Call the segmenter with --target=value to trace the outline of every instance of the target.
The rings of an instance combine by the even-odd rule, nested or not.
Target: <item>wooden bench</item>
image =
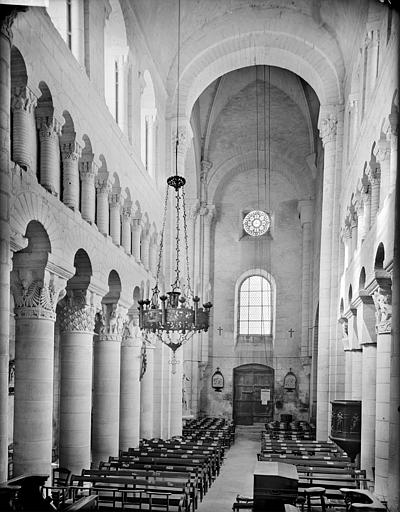
[[[190,490],[190,500],[194,511],[198,506],[199,484],[198,479],[196,474],[185,472],[157,471],[146,469],[119,469],[109,470],[104,468],[102,469],[83,469],[81,474],[84,476],[106,476],[108,475],[113,477],[128,476],[139,478],[143,478],[150,482],[158,481],[159,482],[168,482],[172,481],[183,486],[188,486]]]
[[[157,507],[164,510],[175,510],[178,512],[189,512],[191,505],[190,490],[189,486],[179,484],[169,481],[150,481],[132,476],[114,476],[111,472],[104,475],[72,475],[70,489],[73,499],[77,496],[88,495],[98,495],[98,503],[100,507],[111,506],[113,508],[120,507],[128,509],[141,509],[157,504]]]

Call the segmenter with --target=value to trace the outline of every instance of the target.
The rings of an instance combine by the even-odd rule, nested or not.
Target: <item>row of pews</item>
[[[56,509],[62,511],[70,504],[95,495],[97,509],[103,511],[112,509],[181,512],[194,512],[218,475],[225,456],[225,452],[234,441],[234,428],[232,424],[222,419],[203,419],[196,422],[192,421],[189,429],[185,430],[182,436],[167,440],[159,439],[142,440],[137,448],[131,448],[120,452],[118,456],[110,456],[107,461],[102,461],[97,468],[82,469],[81,474],[70,475],[67,485],[61,486],[43,486],[43,492],[52,502]]]
[[[266,429],[261,436],[261,451],[257,456],[259,461],[278,462],[296,465],[299,479],[298,484],[299,496],[296,505],[303,510],[305,506],[310,511],[312,506],[318,505],[323,512],[328,509],[344,509],[348,511],[358,510],[357,503],[368,504],[368,510],[385,510],[384,504],[380,503],[367,488],[371,482],[366,477],[366,472],[350,459],[345,452],[334,443],[327,441],[316,441],[315,439],[293,438],[293,429],[281,430],[282,436],[277,437],[275,428],[271,430],[271,425],[267,424]]]
[[[270,439],[283,440],[310,440],[315,439],[315,426],[305,421],[272,421],[265,424],[265,433]]]

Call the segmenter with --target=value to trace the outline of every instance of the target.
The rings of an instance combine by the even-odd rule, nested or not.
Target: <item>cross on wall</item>
[[[293,333],[296,332],[292,327],[291,329],[287,331],[290,333],[290,337],[292,338],[293,337]]]
[[[220,327],[216,330],[218,330],[220,337],[221,335],[221,334],[223,330],[223,329],[224,328]]]

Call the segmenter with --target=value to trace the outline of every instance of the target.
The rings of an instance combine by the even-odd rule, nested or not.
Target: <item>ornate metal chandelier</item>
[[[151,334],[155,335],[173,351],[172,362],[172,370],[175,374],[176,356],[175,351],[196,332],[207,332],[209,325],[209,313],[212,306],[211,302],[207,302],[200,306],[200,298],[193,293],[190,280],[187,228],[187,221],[184,186],[186,182],[185,178],[178,175],[178,157],[179,135],[178,130],[179,108],[179,75],[180,53],[180,0],[178,6],[178,53],[177,66],[178,72],[177,95],[177,113],[175,151],[175,174],[167,179],[167,187],[164,206],[164,212],[155,285],[152,291],[152,298],[138,301],[139,307],[139,326],[147,338]],[[169,196],[169,186],[175,190],[175,215],[176,219],[175,232],[175,252],[176,256],[175,269],[175,279],[171,286],[171,291],[161,294],[159,284],[160,271],[161,267]],[[183,225],[186,260],[186,275],[187,281],[186,286],[182,287],[180,269],[180,232]]]

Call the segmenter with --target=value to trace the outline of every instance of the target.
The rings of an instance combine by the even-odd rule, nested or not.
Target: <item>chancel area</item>
[[[399,103],[399,14],[391,0],[5,0],[0,2],[0,509],[9,511],[144,510],[180,512],[222,512],[242,509],[299,512],[400,510],[399,185],[397,178]]]

